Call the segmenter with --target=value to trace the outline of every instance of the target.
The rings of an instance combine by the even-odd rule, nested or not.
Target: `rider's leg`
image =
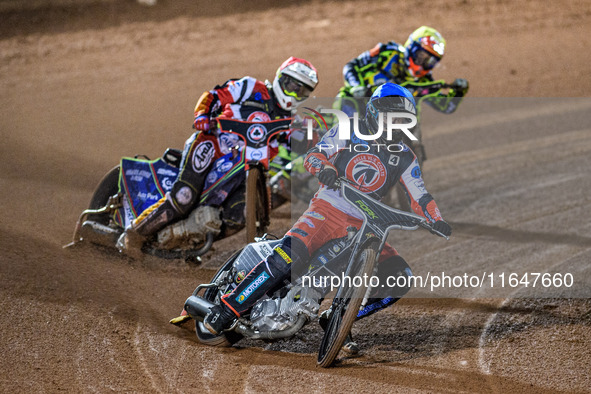
[[[390,254],[386,256],[382,252],[376,274],[379,279],[379,283],[385,285],[373,289],[366,305],[357,315],[357,319],[361,319],[370,315],[395,303],[407,293],[410,289],[410,278],[412,275],[410,268],[404,259],[399,254]]]
[[[217,139],[213,136],[201,133],[191,137],[185,144],[179,175],[170,192],[163,198],[140,214],[123,234],[118,242],[118,246],[121,251],[129,251],[134,248],[140,247],[144,238],[155,233],[167,225],[188,215],[194,207],[198,204],[207,173],[211,170],[214,161],[220,154],[217,145]]]
[[[142,215],[135,220],[133,226],[136,231],[143,235],[151,235],[173,221],[188,215],[194,207],[198,204],[207,174],[211,169],[216,157],[220,155],[217,145],[217,139],[213,136],[203,133],[194,135],[185,143],[179,175],[165,201],[142,219]]]
[[[283,281],[289,280],[292,268],[299,272],[301,266],[307,263],[311,254],[331,239],[345,236],[347,224],[360,224],[360,221],[342,212],[337,210],[324,200],[314,200],[306,211],[288,232],[279,246],[275,247],[273,254],[256,266],[231,293],[223,296],[221,304],[212,308],[210,313],[204,318],[204,325],[213,333],[218,333],[229,326],[235,318],[248,310],[265,294]]]

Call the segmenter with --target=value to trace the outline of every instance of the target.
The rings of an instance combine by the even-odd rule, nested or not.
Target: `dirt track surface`
[[[153,259],[134,262],[95,248],[62,251],[61,246],[70,241],[75,222],[101,176],[122,157],[142,153],[155,158],[168,146],[180,147],[189,135],[193,107],[201,92],[229,78],[248,74],[261,79],[272,78],[277,65],[292,54],[310,59],[320,71],[319,96],[332,97],[340,85],[342,64],[379,41],[394,39],[402,43],[413,29],[424,23],[437,27],[448,40],[448,53],[435,75],[447,80],[465,76],[471,84],[470,100],[453,115],[426,114],[424,134],[429,157],[424,169],[426,184],[456,232],[448,244],[427,234],[405,234],[396,245],[417,272],[453,264],[484,268],[573,267],[588,275],[590,258],[591,129],[589,100],[566,98],[590,96],[591,9],[586,1],[433,1],[356,3],[306,1],[290,7],[265,1],[250,9],[236,1],[235,7],[195,8],[192,1],[162,2],[150,9],[131,2],[107,2],[21,11],[6,11],[0,14],[0,146],[2,215],[0,221],[0,281],[1,329],[0,388],[4,391],[99,391],[186,392],[209,391],[338,392],[346,388],[361,392],[413,391],[522,392],[588,391],[591,386],[591,302],[587,299],[527,300],[506,296],[489,299],[408,299],[357,324],[353,331],[365,354],[326,371],[315,368],[320,329],[313,323],[292,339],[270,344],[251,341],[226,350],[198,345],[189,326],[181,329],[168,325],[196,284],[210,278],[222,257],[228,255],[242,238],[221,241],[201,267]],[[286,230],[289,206],[276,213],[275,232]],[[500,97],[563,97],[558,99],[504,100]],[[487,113],[481,111],[483,100],[495,97]]]

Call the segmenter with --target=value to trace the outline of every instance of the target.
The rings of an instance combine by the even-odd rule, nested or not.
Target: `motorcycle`
[[[352,182],[340,177],[337,184],[346,200],[363,215],[363,223],[359,229],[350,226],[346,237],[333,240],[321,247],[306,264],[305,275],[298,275],[288,284],[282,283],[278,288],[272,289],[252,307],[249,312],[236,320],[232,327],[218,335],[211,334],[201,322],[212,307],[221,302],[221,296],[235,289],[247,273],[273,252],[280,240],[267,240],[265,236],[237,251],[216,273],[209,284],[199,284],[183,305],[186,314],[171,320],[172,324],[179,325],[193,318],[197,338],[200,343],[213,346],[230,346],[244,338],[270,340],[294,336],[303,326],[319,318],[320,304],[331,290],[325,285],[317,285],[317,279],[341,272],[349,278],[373,276],[377,259],[391,230],[414,230],[421,227],[447,239],[445,235],[438,232],[421,216],[392,208],[351,186]],[[317,362],[321,367],[330,367],[334,362],[359,313],[366,306],[371,289],[371,280],[355,287],[343,281],[333,298],[325,328],[325,332],[319,347]]]
[[[141,252],[167,259],[200,260],[200,256],[209,251],[214,241],[233,234],[246,226],[246,242],[252,242],[256,236],[263,235],[270,221],[271,201],[271,189],[268,179],[270,144],[281,132],[289,129],[292,118],[262,122],[249,122],[218,117],[217,121],[220,129],[233,145],[231,152],[216,161],[205,182],[199,205],[185,219],[167,226],[145,242]],[[117,240],[124,230],[139,214],[159,200],[170,190],[179,173],[179,167],[182,161],[182,151],[168,148],[160,159],[152,160],[142,155],[131,158],[122,158],[120,164],[109,171],[98,184],[90,201],[89,208],[82,212],[76,225],[72,242],[64,247],[70,247],[85,242],[111,247],[115,247]]]

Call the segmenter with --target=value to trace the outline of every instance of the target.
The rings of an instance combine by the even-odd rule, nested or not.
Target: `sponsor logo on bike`
[[[207,181],[209,184],[213,184],[218,178],[218,174],[217,173],[212,171],[212,172],[209,173],[207,177]]]
[[[234,163],[230,160],[229,160],[227,156],[224,156],[216,161],[215,166],[215,170],[222,173],[226,173],[227,172],[233,167]]]
[[[172,188],[174,182],[171,178],[167,177],[166,177],[162,179],[161,184],[163,188],[164,189],[168,191],[169,190]]]
[[[236,301],[240,304],[242,304],[245,300],[249,298],[252,293],[262,284],[269,278],[268,274],[265,272],[263,272],[244,290],[240,293],[236,299]]]
[[[378,217],[362,200],[358,200],[354,202],[372,219],[374,219]]]
[[[263,157],[263,153],[258,150],[253,150],[255,149],[251,150],[251,159],[256,160],[261,160]]]
[[[219,138],[220,144],[221,146],[225,146],[228,150],[234,147],[238,144],[240,138],[239,136],[235,134],[228,133],[222,132],[218,138]]]
[[[177,174],[176,172],[166,168],[160,168],[155,172],[159,175],[163,175],[172,176],[174,177],[178,175]]]

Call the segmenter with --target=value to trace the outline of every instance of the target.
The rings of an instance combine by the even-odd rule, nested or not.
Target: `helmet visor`
[[[419,66],[426,70],[430,70],[434,68],[437,64],[439,62],[440,58],[430,53],[422,48],[418,48],[414,54],[413,59],[414,63]]]
[[[305,84],[295,79],[290,76],[284,74],[280,77],[279,82],[281,88],[286,95],[292,97],[297,101],[303,101],[309,97],[313,90]]]

